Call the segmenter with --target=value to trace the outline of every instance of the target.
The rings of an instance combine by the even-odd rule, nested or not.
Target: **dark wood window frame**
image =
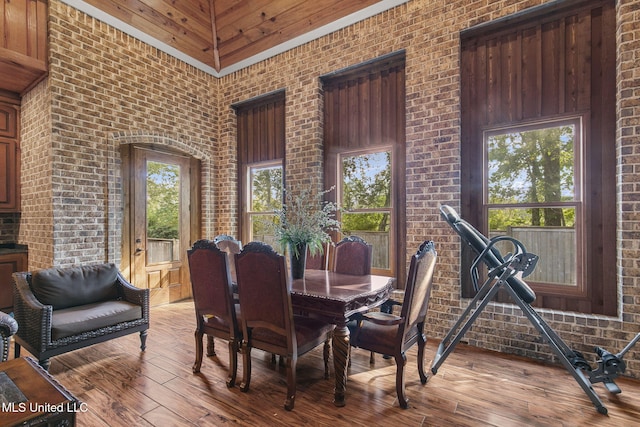
[[[580,114],[587,119],[584,128],[584,181],[583,185],[585,213],[582,267],[586,285],[585,295],[562,295],[557,289],[532,286],[538,295],[534,305],[551,309],[609,315],[617,315],[618,302],[616,276],[615,156],[615,5],[613,0],[568,0],[549,3],[499,20],[461,32],[461,215],[486,234],[487,226],[483,218],[483,132],[490,127],[518,126],[524,123]],[[463,297],[470,297],[474,294],[468,271],[473,255],[467,248],[463,248],[461,267]]]

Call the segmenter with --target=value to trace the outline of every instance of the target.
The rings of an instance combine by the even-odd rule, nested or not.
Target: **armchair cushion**
[[[31,287],[34,295],[43,305],[51,305],[56,310],[82,305],[118,299],[116,283],[118,270],[114,264],[101,264],[99,265],[70,268],[52,268],[38,271],[32,274]]]
[[[136,320],[142,318],[142,306],[123,301],[114,301],[116,300],[99,303],[88,304],[54,311],[52,315],[52,327],[51,332],[52,340],[56,340],[67,337],[113,325]]]

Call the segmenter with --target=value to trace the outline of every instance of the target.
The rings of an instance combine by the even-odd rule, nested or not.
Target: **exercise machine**
[[[640,333],[619,353],[613,354],[602,348],[596,346],[595,351],[599,358],[597,369],[593,369],[580,352],[572,350],[562,339],[530,305],[536,298],[535,293],[523,279],[533,272],[539,257],[535,254],[529,253],[521,242],[509,236],[499,236],[489,239],[460,217],[454,209],[444,204],[440,209],[442,217],[460,237],[462,241],[471,247],[476,255],[471,267],[471,277],[476,294],[458,320],[439,345],[430,371],[435,375],[440,367],[487,305],[496,295],[500,289],[504,289],[549,345],[553,352],[589,398],[600,414],[607,414],[607,410],[591,385],[601,381],[611,393],[621,393],[620,389],[613,380],[627,368],[622,357],[640,340]],[[514,250],[503,256],[497,246],[498,242],[506,242],[506,246],[512,246]],[[487,278],[480,287],[480,265],[485,264],[487,271]]]

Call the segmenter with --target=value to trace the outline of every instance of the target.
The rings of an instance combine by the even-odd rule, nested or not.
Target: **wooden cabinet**
[[[19,133],[19,105],[14,103],[8,102],[0,98],[0,212],[20,212],[20,156]]]
[[[48,9],[47,0],[17,0],[0,2],[0,64],[0,89],[16,93],[22,95],[45,77],[48,69],[47,58],[47,29]]]
[[[10,253],[0,255],[0,311],[10,313],[13,309],[13,284],[12,273],[19,271],[25,271],[28,267],[28,254],[25,252],[20,252],[18,253]]]

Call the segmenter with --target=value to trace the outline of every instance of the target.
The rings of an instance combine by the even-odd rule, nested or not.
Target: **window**
[[[346,235],[357,235],[373,246],[372,263],[372,268],[376,269],[389,270],[391,263],[390,257],[393,238],[392,228],[393,220],[391,173],[391,150],[357,154],[341,154],[341,172],[342,176],[340,189],[342,233]]]
[[[180,261],[180,186],[180,180],[181,174],[180,165],[148,160],[146,184],[147,194],[146,202],[147,232],[147,264]]]
[[[526,280],[552,290],[552,286],[560,286],[555,290],[564,294],[572,289],[576,292],[584,293],[584,281],[576,269],[584,262],[581,257],[581,238],[584,225],[582,199],[581,160],[581,119],[537,123],[517,128],[498,129],[485,132],[485,182],[484,186],[485,202],[484,215],[489,236],[508,235],[526,243],[527,250],[540,256],[535,272]],[[504,250],[512,249],[506,243]]]
[[[269,243],[268,236],[262,236],[264,229],[262,220],[268,220],[268,212],[281,207],[285,173],[284,169],[285,159],[285,91],[278,91],[233,105],[237,118],[238,174],[238,191],[241,208],[239,213],[240,239],[244,242],[266,239]]]
[[[359,235],[373,247],[372,273],[377,274],[395,276],[400,287],[405,283],[407,258],[406,247],[406,194],[405,173],[406,169],[405,118],[405,52],[396,52],[386,56],[322,77],[324,96],[324,184],[326,189],[334,186],[339,191],[328,193],[329,197],[340,197],[339,203],[349,210],[341,213],[343,234]]]
[[[578,0],[552,2],[461,32],[460,80],[461,84],[461,183],[460,214],[485,235],[508,233],[521,240],[528,250],[540,256],[534,275],[526,278],[536,293],[535,307],[594,314],[616,315],[618,306],[616,275],[615,74],[615,2],[611,0]],[[472,297],[474,293],[469,271],[474,255],[470,249],[462,246],[461,273],[462,297]],[[499,301],[510,302],[508,295],[498,295]]]
[[[283,172],[282,163],[276,164],[268,164],[249,166],[247,182],[249,186],[247,206],[248,206],[246,222],[249,232],[248,241],[262,241],[271,245],[275,248],[277,244],[270,233],[266,228],[265,223],[275,220],[273,211],[282,207],[283,184]]]

